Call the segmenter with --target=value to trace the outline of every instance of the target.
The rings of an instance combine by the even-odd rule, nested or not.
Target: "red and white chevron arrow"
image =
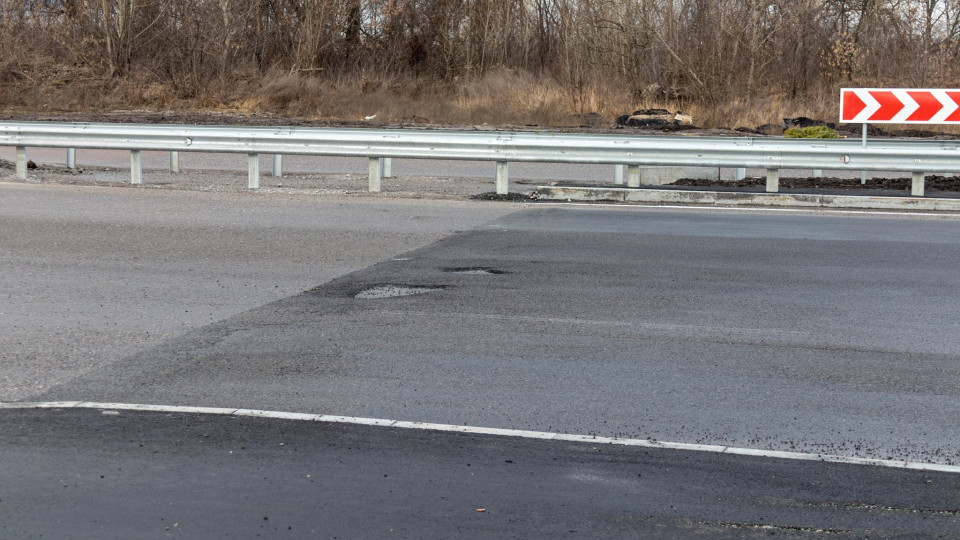
[[[840,105],[840,123],[896,123],[941,124],[960,123],[960,89],[841,89]]]

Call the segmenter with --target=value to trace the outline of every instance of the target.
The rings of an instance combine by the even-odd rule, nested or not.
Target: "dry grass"
[[[693,115],[699,125],[714,127],[729,127],[733,128],[742,126],[753,127],[771,123],[779,123],[785,118],[800,116],[808,116],[814,118],[820,118],[820,114],[805,109],[778,96],[768,96],[751,100],[736,99],[710,107],[699,105],[691,105],[689,114]]]
[[[326,120],[357,120],[373,116],[379,122],[408,121],[412,119],[451,124],[532,124],[549,126],[571,124],[572,116],[562,91],[553,81],[539,80],[527,74],[519,74],[506,70],[497,70],[479,79],[446,84],[438,81],[382,76],[345,77],[330,81],[296,73],[277,75],[267,80],[255,94],[242,101],[240,108],[250,111],[263,111]]]
[[[330,81],[312,73],[272,73],[261,79],[253,73],[240,73],[230,82],[222,82],[187,96],[169,83],[134,77],[115,79],[97,77],[80,69],[68,71],[53,65],[18,65],[9,61],[0,63],[0,111],[7,113],[97,112],[110,110],[145,109],[149,110],[267,112],[286,116],[329,121],[355,121],[374,116],[376,122],[410,122],[461,125],[532,125],[548,127],[569,127],[583,124],[582,113],[596,113],[611,126],[616,116],[647,108],[683,109],[702,128],[754,127],[801,115],[834,123],[838,115],[839,88],[829,88],[803,100],[791,100],[777,94],[710,105],[672,101],[635,99],[616,84],[565,85],[549,76],[498,68],[479,78],[446,82],[419,78],[376,75],[341,77]],[[960,134],[960,126],[883,126],[887,130],[919,128],[950,134]]]

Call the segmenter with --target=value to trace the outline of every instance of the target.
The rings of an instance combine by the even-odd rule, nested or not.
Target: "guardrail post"
[[[744,180],[746,176],[746,168],[740,167],[739,168],[735,168],[734,177],[734,179],[738,181],[740,180]]]
[[[823,170],[821,169],[814,169],[812,172],[812,176],[818,178],[824,177],[823,176]]]
[[[278,154],[274,154],[272,162],[272,176],[277,177],[282,177],[282,155]]]
[[[766,192],[773,193],[779,192],[779,179],[780,173],[779,169],[767,169],[766,174]]]
[[[70,169],[76,169],[76,150],[73,148],[68,148],[66,151],[66,167]]]
[[[382,188],[381,175],[381,167],[380,158],[368,158],[369,189],[369,192],[380,192]]]
[[[131,183],[135,185],[140,185],[143,181],[142,158],[142,150],[131,150],[130,153],[131,175]]]
[[[616,185],[624,185],[624,165],[614,165],[614,176],[613,183]]]
[[[627,165],[627,187],[640,187],[640,167],[637,165]]]
[[[19,146],[15,148],[16,176],[19,179],[26,179],[27,175],[27,156],[26,147]]]
[[[923,197],[925,189],[925,176],[923,172],[913,172],[912,175],[911,191],[911,195],[915,197]]]
[[[179,151],[170,151],[169,154],[169,171],[172,173],[179,173],[180,168],[179,163]]]
[[[381,178],[393,178],[392,169],[392,158],[379,158],[380,166],[380,170]]]
[[[251,152],[248,156],[248,189],[260,189],[260,172],[259,155]]]
[[[496,189],[496,193],[502,195],[508,194],[509,190],[509,177],[508,162],[504,161],[496,161],[496,175],[495,179]]]

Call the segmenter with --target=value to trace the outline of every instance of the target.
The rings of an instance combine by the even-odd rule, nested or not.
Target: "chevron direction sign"
[[[885,89],[858,88],[854,89],[841,89],[840,110],[840,123],[875,123],[960,124],[960,89]]]

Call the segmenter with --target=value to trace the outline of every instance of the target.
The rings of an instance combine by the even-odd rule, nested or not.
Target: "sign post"
[[[862,126],[862,148],[866,149],[867,145],[868,129],[868,124],[864,123]],[[867,171],[861,171],[861,185],[865,185],[867,178]]]

